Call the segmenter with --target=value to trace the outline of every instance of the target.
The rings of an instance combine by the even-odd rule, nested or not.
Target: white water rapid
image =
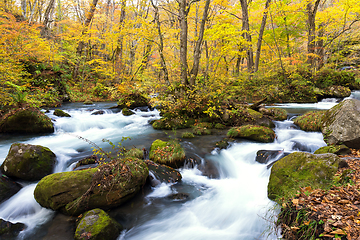
[[[291,121],[276,122],[275,130],[277,137],[276,142],[266,144],[243,141],[233,144],[225,150],[209,152],[207,158],[217,166],[219,173],[219,178],[213,179],[203,175],[197,168],[185,168],[179,169],[183,177],[181,183],[175,184],[162,184],[152,189],[151,193],[146,193],[144,204],[134,211],[135,216],[130,227],[126,227],[118,239],[123,240],[139,239],[144,240],[175,240],[179,239],[196,240],[226,240],[276,239],[280,237],[270,229],[276,217],[276,205],[267,198],[267,185],[270,172],[266,165],[255,162],[255,157],[258,150],[283,150],[287,153],[300,150],[312,152],[325,145],[321,133],[308,133],[297,129]],[[69,118],[60,118],[53,115],[53,110],[47,115],[54,119],[56,132],[52,134],[40,136],[12,136],[0,137],[0,164],[3,162],[12,143],[19,142],[42,145],[48,147],[56,154],[58,162],[53,172],[71,171],[76,161],[91,154],[91,145],[71,135],[77,135],[88,139],[102,147],[108,146],[101,140],[105,138],[115,143],[120,141],[122,137],[131,137],[132,141],[126,141],[124,145],[149,148],[153,140],[160,136],[164,137],[163,131],[155,131],[147,121],[160,118],[158,110],[143,112],[137,110],[135,115],[126,117],[119,113],[114,113],[108,110],[102,115],[90,115],[96,111],[84,106],[75,108],[63,108],[73,117]],[[37,239],[38,229],[50,222],[55,215],[53,211],[42,208],[34,201],[33,193],[36,183],[21,182],[23,189],[11,198],[0,204],[0,218],[10,221],[14,223],[19,222],[25,223],[27,227],[17,239]],[[186,193],[190,197],[185,201],[169,200],[169,196],[176,193]],[[101,105],[96,105],[92,108],[101,109]],[[192,142],[186,142],[190,147]],[[45,226],[41,231],[47,231]]]

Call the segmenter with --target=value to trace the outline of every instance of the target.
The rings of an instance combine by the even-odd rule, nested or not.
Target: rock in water
[[[267,142],[273,142],[275,138],[275,132],[271,129],[267,127],[255,125],[246,125],[238,127],[234,127],[229,130],[227,134],[228,137],[239,138],[243,138],[256,141],[269,143]]]
[[[145,162],[148,166],[149,170],[152,174],[149,175],[149,179],[151,186],[155,187],[157,185],[163,182],[168,183],[173,183],[181,181],[182,177],[180,173],[176,170],[172,168],[165,165],[160,165],[149,160],[145,160]]]
[[[149,159],[155,162],[156,163],[165,165],[169,166],[173,168],[179,168],[183,166],[185,161],[185,152],[181,145],[176,141],[172,140],[166,142],[158,139],[153,142],[151,146],[149,155]]]
[[[97,208],[86,212],[79,222],[76,229],[75,234],[75,240],[113,240],[117,239],[123,227],[102,210]]]
[[[0,203],[8,199],[15,194],[22,188],[21,185],[11,180],[4,176],[1,176],[0,179]]]
[[[3,240],[10,239],[16,239],[17,235],[18,237],[19,232],[25,229],[25,225],[21,223],[15,223],[15,224],[8,221],[6,221],[0,218],[0,239],[5,239]]]
[[[322,131],[324,138],[328,145],[336,145],[343,144],[350,148],[360,149],[360,101],[355,99],[347,99],[328,110],[324,115],[322,119]]]
[[[27,109],[19,109],[12,113],[7,116],[0,121],[0,132],[7,133],[50,133],[54,132],[54,127],[52,122],[50,118],[37,109],[29,108]]]
[[[107,209],[118,206],[125,202],[136,194],[145,183],[149,174],[147,165],[142,160],[130,158],[115,160],[95,168],[70,172],[65,172],[52,174],[43,178],[37,185],[34,192],[34,196],[36,200],[41,206],[62,212],[66,214],[75,216],[89,209],[98,208]]]
[[[62,117],[71,117],[71,115],[67,113],[60,109],[55,109],[54,114],[55,116]]]
[[[11,147],[7,156],[0,168],[3,173],[7,176],[19,179],[30,181],[37,181],[47,175],[52,173],[56,160],[55,154],[48,148],[39,145],[35,145],[19,143],[13,143]]]
[[[330,185],[334,175],[338,169],[338,166],[340,159],[337,155],[329,153],[325,154],[314,154],[302,152],[295,152],[277,161],[274,165],[273,165],[268,185],[268,197],[272,200],[276,200],[283,197],[285,198],[294,196],[296,194],[300,187],[306,187],[311,186],[313,189],[318,188],[324,188]]]

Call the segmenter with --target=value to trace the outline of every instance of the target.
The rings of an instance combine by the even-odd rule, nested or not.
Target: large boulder
[[[1,203],[6,200],[13,196],[15,194],[22,188],[21,185],[11,180],[4,176],[1,176],[0,179],[0,203]]]
[[[347,99],[336,105],[327,111],[322,118],[322,132],[324,136],[324,139],[328,145],[334,145],[345,144],[347,147],[359,149],[360,147],[360,101],[355,99]]]
[[[78,223],[75,233],[75,240],[113,240],[117,239],[120,233],[123,228],[120,224],[110,217],[107,213],[102,210],[97,208],[98,209],[93,209],[85,213]]]
[[[20,223],[12,223],[8,221],[6,221],[0,218],[0,239],[16,239],[16,238],[20,232],[26,228],[24,224]]]
[[[179,168],[183,166],[185,161],[185,152],[181,145],[176,141],[172,140],[167,142],[157,139],[152,144],[150,148],[149,157],[149,159],[159,164],[165,165],[169,166],[173,168]]]
[[[181,181],[182,177],[180,173],[176,170],[172,168],[165,165],[161,165],[154,162],[150,160],[146,160],[145,162],[147,165],[149,169],[149,178],[148,178],[151,185],[152,186],[154,187],[164,182],[165,183],[173,183]]]
[[[294,124],[300,127],[301,130],[306,131],[321,131],[322,122],[321,121],[323,116],[326,111],[309,111],[311,112],[306,112],[306,113],[294,119]]]
[[[0,132],[7,133],[50,133],[54,132],[54,127],[52,122],[50,118],[43,113],[37,109],[31,108],[26,109],[19,109],[9,114],[0,121]]]
[[[35,181],[39,180],[45,176],[52,173],[54,166],[56,162],[56,156],[49,148],[38,145],[25,144],[21,143],[13,143],[11,147],[7,156],[0,168],[3,173],[8,176],[19,179],[30,181]]]
[[[259,112],[249,108],[246,106],[240,106],[242,105],[238,106],[234,109],[225,111],[222,117],[222,120],[228,125],[235,126],[239,126],[248,124],[265,126],[271,128],[275,126],[271,119],[263,114]]]
[[[238,127],[234,127],[229,130],[227,134],[228,137],[235,138],[243,138],[256,141],[268,143],[269,142],[273,142],[275,138],[275,132],[271,129],[267,127],[255,125],[243,125],[245,126]]]
[[[318,188],[325,188],[331,184],[334,174],[337,172],[340,159],[337,155],[329,153],[325,154],[314,154],[302,152],[295,152],[277,161],[277,162],[273,165],[268,185],[268,197],[272,200],[278,200],[281,198],[287,198],[293,196],[302,187],[306,187],[311,186],[313,189]]]
[[[89,169],[70,172],[57,173],[49,175],[43,178],[37,185],[34,192],[34,196],[36,200],[41,206],[62,212],[68,215],[78,215],[89,209],[98,208],[107,209],[119,206],[137,193],[145,183],[149,173],[147,166],[142,160],[131,158],[127,158],[119,160],[115,160],[109,163],[103,164],[96,168]]]

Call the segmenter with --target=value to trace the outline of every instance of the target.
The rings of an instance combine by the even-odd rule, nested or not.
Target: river
[[[173,240],[179,239],[196,240],[227,239],[225,240],[275,239],[279,237],[273,227],[278,207],[267,198],[267,187],[270,171],[266,166],[255,161],[256,151],[261,150],[283,150],[287,153],[300,150],[312,152],[325,145],[321,133],[300,131],[290,120],[280,122],[275,122],[277,139],[272,143],[258,143],[240,140],[223,150],[214,149],[215,142],[221,140],[225,133],[220,131],[210,136],[199,137],[189,140],[181,139],[188,156],[198,159],[198,165],[193,168],[185,166],[179,170],[183,177],[181,182],[176,184],[162,184],[154,188],[147,187],[130,202],[116,209],[108,213],[125,227],[118,240],[146,239]],[[75,136],[80,136],[89,140],[106,149],[111,149],[102,139],[118,142],[124,137],[131,137],[122,144],[129,147],[149,148],[153,140],[181,136],[183,129],[176,132],[154,130],[148,122],[160,118],[159,112],[155,110],[135,111],[135,115],[124,117],[121,112],[108,110],[115,103],[96,103],[90,106],[79,103],[64,104],[61,108],[72,116],[71,118],[61,118],[54,116],[52,109],[47,115],[54,120],[55,133],[39,135],[0,135],[0,164],[4,161],[12,143],[19,142],[47,146],[57,155],[57,162],[54,172],[71,171],[78,160],[92,154],[91,145]],[[33,194],[37,182],[19,182],[23,187],[21,191],[0,205],[0,218],[13,222],[23,222],[27,227],[16,239],[68,240],[73,239],[75,219],[41,207],[34,199]],[[277,106],[287,109],[291,116],[300,114],[309,109],[327,109],[335,105],[334,101],[326,101],[316,104],[285,104]],[[185,193],[189,197],[182,201],[174,200],[168,197],[176,193]],[[105,110],[104,115],[91,115],[98,110]]]

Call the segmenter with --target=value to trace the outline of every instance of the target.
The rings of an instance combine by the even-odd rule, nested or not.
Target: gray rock
[[[1,176],[0,179],[0,203],[8,199],[15,194],[22,188],[21,185],[11,180],[4,176]]]
[[[328,145],[338,145],[343,144],[348,147],[353,148],[360,149],[360,101],[355,99],[347,99],[333,107],[325,113],[322,119],[322,131],[324,138]]]

